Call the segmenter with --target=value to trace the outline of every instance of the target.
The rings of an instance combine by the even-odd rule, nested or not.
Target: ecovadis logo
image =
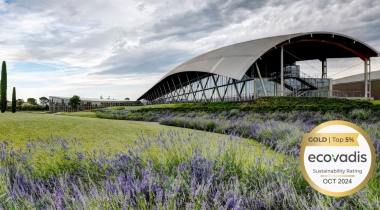
[[[324,194],[337,197],[349,195],[358,191],[368,182],[372,175],[375,165],[375,154],[372,142],[367,134],[360,128],[354,124],[349,122],[336,120],[327,122],[320,125],[313,129],[310,133],[306,133],[302,140],[301,145],[300,159],[301,169],[304,177],[313,188]]]
[[[331,161],[336,163],[337,162],[352,162],[350,163],[359,162],[367,162],[367,155],[365,154],[360,154],[360,151],[356,151],[352,154],[310,154],[308,157],[309,162],[331,162]]]

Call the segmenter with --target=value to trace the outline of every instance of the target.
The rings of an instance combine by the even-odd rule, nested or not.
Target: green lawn
[[[257,179],[277,173],[285,165],[285,170],[294,170],[293,177],[300,177],[300,172],[289,168],[298,166],[298,159],[278,153],[252,140],[183,128],[165,126],[152,122],[137,122],[84,117],[29,113],[14,113],[7,112],[0,115],[0,142],[4,140],[9,141],[9,146],[2,146],[6,158],[1,160],[3,165],[13,173],[21,174],[19,179],[7,175],[11,172],[6,171],[0,174],[0,192],[2,203],[10,201],[6,209],[26,209],[39,208],[34,205],[22,201],[24,194],[18,198],[24,205],[18,208],[8,207],[13,205],[9,188],[22,183],[23,179],[31,180],[35,178],[43,180],[55,179],[59,180],[59,185],[68,186],[67,182],[61,182],[62,177],[78,180],[78,186],[84,186],[99,187],[99,192],[107,191],[107,183],[100,180],[107,179],[108,166],[118,168],[123,160],[122,168],[129,167],[129,163],[135,164],[122,154],[126,154],[133,159],[138,156],[137,160],[142,160],[142,165],[148,169],[150,164],[160,173],[167,174],[169,186],[180,182],[181,186],[187,184],[179,178],[182,173],[190,173],[190,169],[174,175],[179,168],[179,164],[195,160],[200,161],[200,165],[209,164],[208,160],[215,162],[215,167],[211,164],[206,166],[218,171],[225,170],[226,175],[216,177],[221,180],[214,183],[221,184],[231,178],[236,179],[236,174],[241,177],[240,181],[231,181],[233,189],[252,190],[245,188],[244,181],[251,182],[252,177],[261,176]],[[44,138],[59,136],[66,139],[75,138],[83,138],[83,141],[76,141],[67,143],[63,141],[38,141],[35,148],[29,141],[35,141],[39,137]],[[77,188],[84,194],[92,187]],[[87,209],[98,209],[99,202]],[[42,199],[36,202],[46,202],[44,194]],[[99,167],[93,163],[100,163],[103,168]],[[25,179],[22,173],[29,173]],[[136,173],[142,173],[131,170],[131,174]],[[107,209],[121,209],[119,208],[109,208],[104,204]],[[54,202],[56,197],[48,200]],[[266,186],[265,181],[258,181],[262,183]],[[111,176],[110,180],[118,178]],[[69,199],[72,197],[65,197],[61,199]],[[39,188],[32,188],[43,192]],[[78,112],[77,116],[84,115]],[[26,143],[33,146],[24,146]],[[79,174],[84,179],[79,179]],[[79,193],[75,190],[71,193]],[[25,199],[31,199],[25,195]],[[20,147],[24,148],[22,153]],[[114,202],[119,202],[115,198]],[[102,202],[104,199],[99,197]]]
[[[136,141],[136,135],[142,131],[148,133],[157,134],[161,131],[167,129],[179,130],[182,128],[177,128],[160,125],[156,123],[134,122],[121,121],[69,116],[64,116],[49,114],[38,114],[21,112],[13,114],[14,113],[6,112],[0,115],[0,140],[12,140],[16,145],[21,146],[30,138],[33,140],[39,137],[45,139],[51,136],[59,136],[66,139],[75,138],[82,138],[89,148],[98,143],[109,141],[110,142],[109,146],[117,148],[124,145]],[[188,132],[193,131],[189,129],[184,129]],[[83,115],[84,111],[77,114]]]
[[[211,155],[210,151],[217,150],[221,144],[227,145],[226,149],[233,146],[239,153],[245,163],[251,165],[256,156],[262,156],[274,160],[279,165],[283,159],[283,155],[266,148],[260,144],[252,140],[242,139],[239,144],[231,144],[229,140],[229,136],[182,128],[167,126],[152,122],[139,122],[82,117],[55,115],[51,114],[15,113],[6,112],[0,115],[0,140],[12,141],[12,145],[16,147],[24,147],[29,138],[33,142],[39,137],[43,139],[59,136],[64,139],[83,138],[83,149],[88,151],[99,148],[105,150],[117,152],[117,151],[126,150],[126,146],[137,145],[142,132],[146,138],[154,139],[162,132],[176,132],[175,136],[186,138],[191,135],[196,137],[200,141],[194,141],[190,144],[179,145],[173,140],[169,150],[180,155],[190,155],[197,147],[202,153]],[[150,157],[160,158],[164,159],[171,156],[167,154],[159,154],[161,149],[158,147],[151,151]],[[162,135],[162,138],[166,138],[170,140],[170,135]],[[78,115],[84,114],[80,112]]]

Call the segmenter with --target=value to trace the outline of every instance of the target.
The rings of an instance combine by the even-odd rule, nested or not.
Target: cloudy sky
[[[300,1],[290,0],[180,0],[157,1],[149,0],[64,0],[0,0],[0,60],[6,60],[8,69],[8,101],[11,97],[11,90],[14,85],[17,89],[17,98],[22,98],[48,96],[71,96],[75,94],[87,98],[111,97],[117,99],[128,97],[135,100],[165,74],[181,63],[195,56],[217,48],[232,44],[259,38],[299,32],[318,31],[328,31],[342,33],[360,39],[380,51],[380,0],[357,1],[343,0],[304,0]],[[328,60],[328,74],[336,78],[363,72],[363,67],[361,59]],[[320,70],[320,61],[309,61],[301,64],[301,68],[308,73],[316,73],[310,65]],[[372,58],[372,70],[380,70],[380,58]],[[350,67],[350,70],[335,74]]]

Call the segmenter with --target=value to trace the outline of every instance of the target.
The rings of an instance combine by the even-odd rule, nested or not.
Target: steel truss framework
[[[208,74],[193,80],[189,80],[179,85],[172,85],[167,81],[168,85],[162,84],[147,96],[147,99],[153,103],[169,103],[192,102],[205,102],[228,101],[234,101],[249,100],[259,96],[253,92],[252,92],[255,81],[255,79],[246,76],[241,80],[237,80],[220,75]]]
[[[281,76],[284,81],[280,81],[279,69],[276,68],[268,71],[261,72],[258,62],[255,62],[246,72],[241,80],[237,80],[233,78],[215,74],[206,74],[199,72],[182,72],[177,74],[171,75],[163,80],[149,93],[146,96],[145,102],[153,104],[178,103],[195,102],[195,103],[202,102],[235,101],[245,101],[264,96],[282,96],[286,95],[299,96],[322,96],[327,97],[331,95],[329,86],[331,82],[329,78],[314,78],[308,75],[303,75],[298,66],[287,66]],[[261,66],[268,70],[268,65],[261,62]],[[280,88],[282,83],[284,84],[284,89]],[[307,90],[315,90],[310,92]]]
[[[185,84],[175,86],[165,85],[161,85],[154,91],[148,94],[147,99],[147,103],[158,104],[172,103],[201,102],[237,101],[245,101],[264,96],[281,96],[280,85],[263,78],[264,83],[264,87],[259,79],[246,76],[241,80],[237,80],[223,76],[211,74],[196,80],[191,80]],[[284,95],[291,95],[296,96],[305,95],[304,91],[298,92],[287,90]],[[328,90],[321,90],[315,95],[328,97],[329,95]],[[269,90],[267,89],[269,85]]]
[[[157,88],[147,95],[147,103],[158,104],[168,103],[203,102],[236,101],[245,101],[264,96],[289,95],[305,95],[304,91],[297,92],[288,88],[295,85],[294,77],[285,78],[286,90],[282,95],[279,82],[275,82],[276,79],[272,78],[263,78],[257,67],[257,73],[260,78],[251,77],[245,74],[242,79],[238,80],[224,76],[213,74],[208,74],[200,75],[196,72],[192,72],[197,75],[195,79],[190,80],[187,72],[173,75],[157,86]],[[329,86],[329,79],[323,79],[319,78],[319,80],[326,83],[325,85],[320,87],[318,93],[313,95],[324,96],[328,96],[328,90],[323,90],[323,87]],[[181,77],[186,78],[185,82],[181,80]],[[255,75],[251,71],[249,75]]]

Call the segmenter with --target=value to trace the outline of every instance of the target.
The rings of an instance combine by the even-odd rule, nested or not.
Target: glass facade
[[[122,100],[92,99],[82,99],[80,104],[77,110],[73,110],[69,105],[69,98],[64,97],[60,97],[50,96],[49,99],[49,111],[54,113],[57,112],[65,112],[78,111],[89,110],[97,108],[101,108],[117,106],[136,106],[141,105],[143,104],[139,101],[130,101]]]
[[[236,101],[245,101],[264,96],[278,96],[283,95],[290,96],[313,95],[328,96],[330,88],[330,79],[311,77],[302,73],[298,65],[284,66],[284,93],[281,92],[281,78],[279,72],[273,72],[268,74],[264,74],[265,77],[261,78],[249,76],[255,74],[247,72],[240,81],[224,76],[212,74],[204,75],[200,78],[186,81],[186,83],[182,83],[173,87],[169,82],[163,82],[156,87],[146,98],[146,103],[173,103],[196,102]],[[177,75],[171,75],[174,77]]]

